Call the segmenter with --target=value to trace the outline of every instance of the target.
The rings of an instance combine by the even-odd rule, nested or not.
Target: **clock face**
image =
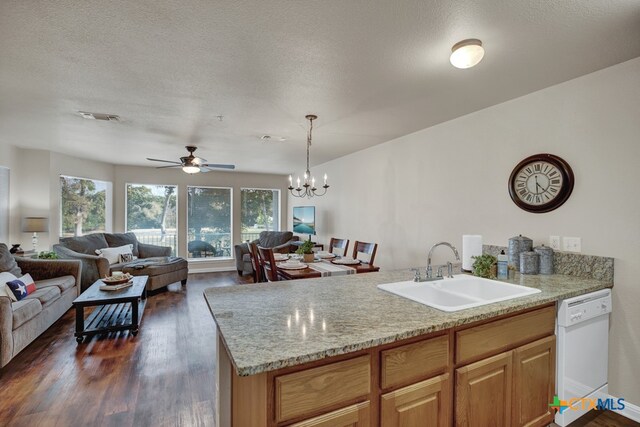
[[[514,203],[524,210],[536,213],[549,212],[561,206],[569,197],[573,189],[574,179],[573,173],[569,164],[559,157],[551,154],[538,154],[529,157],[520,162],[514,169],[509,180],[509,192]]]
[[[549,162],[543,161],[537,161],[524,166],[516,173],[515,188],[517,197],[522,201],[531,205],[542,205],[548,203],[560,195],[563,181],[563,176],[559,168]]]

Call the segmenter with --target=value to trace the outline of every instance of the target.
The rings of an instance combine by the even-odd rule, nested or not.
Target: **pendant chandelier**
[[[293,197],[304,197],[311,198],[315,196],[321,196],[325,195],[329,186],[327,183],[327,174],[324,175],[324,183],[321,188],[325,191],[319,192],[317,187],[316,189],[315,178],[311,175],[310,168],[310,148],[312,141],[313,120],[317,119],[317,115],[308,115],[304,117],[310,122],[309,129],[307,136],[306,159],[306,170],[304,174],[304,178],[301,186],[301,183],[300,177],[297,178],[297,184],[294,189],[292,176],[289,174],[289,185],[288,189]]]

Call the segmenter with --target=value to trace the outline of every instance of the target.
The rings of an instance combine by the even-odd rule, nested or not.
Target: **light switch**
[[[556,250],[560,250],[560,236],[550,236],[549,239],[549,245],[552,249]]]
[[[579,237],[564,237],[563,240],[563,249],[564,251],[575,252],[581,252],[581,238]]]

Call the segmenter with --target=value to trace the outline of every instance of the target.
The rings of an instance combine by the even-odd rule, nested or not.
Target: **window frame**
[[[179,242],[180,238],[179,229],[180,229],[179,224],[179,187],[181,187],[177,184],[136,183],[130,182],[124,182],[124,233],[129,232],[128,225],[128,185],[150,186],[154,186],[175,187],[176,203],[176,210],[175,214],[176,218],[176,224],[175,229],[176,237],[175,256],[180,256],[180,252],[179,250],[180,246]]]
[[[185,259],[189,262],[205,262],[228,261],[234,259],[233,249],[234,247],[234,187],[198,185],[186,185],[185,203],[186,203],[185,235],[185,245],[183,249],[185,250]],[[195,188],[216,189],[229,190],[230,194],[230,252],[230,256],[203,258],[193,258],[189,257],[188,245],[189,243],[189,188]]]
[[[255,190],[276,191],[278,194],[278,213],[277,226],[278,230],[272,230],[275,231],[282,231],[282,193],[281,189],[277,188],[271,188],[249,187],[240,187],[240,228],[239,233],[241,237],[242,235],[242,190]],[[276,222],[274,220],[274,225]],[[242,241],[242,237],[240,238]]]
[[[105,222],[104,231],[98,231],[97,233],[103,232],[104,233],[113,233],[113,218],[114,184],[113,182],[94,178],[84,177],[59,173],[57,186],[58,192],[58,196],[57,198],[59,203],[58,208],[59,221],[58,228],[58,239],[68,237],[63,235],[63,225],[64,221],[62,197],[62,189],[60,181],[60,178],[67,178],[85,180],[100,182],[106,184],[105,195]],[[84,234],[82,235],[95,234],[96,232]]]

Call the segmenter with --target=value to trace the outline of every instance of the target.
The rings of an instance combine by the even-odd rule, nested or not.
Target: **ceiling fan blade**
[[[171,163],[179,165],[181,165],[181,163],[180,162],[164,160],[160,159],[147,158],[147,160],[152,161],[160,162]]]
[[[183,166],[179,164],[175,164],[177,165],[171,165],[155,167],[158,169],[167,168],[180,168]]]
[[[235,169],[235,165],[227,164],[215,164],[205,163],[200,165],[202,167],[218,169]]]
[[[198,165],[202,165],[207,163],[207,160],[203,158],[195,156],[193,159],[193,163]]]

